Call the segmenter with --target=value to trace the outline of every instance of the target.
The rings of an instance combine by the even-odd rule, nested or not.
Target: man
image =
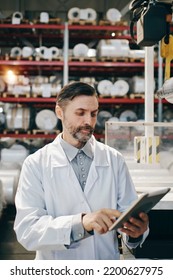
[[[18,188],[16,196],[16,204],[17,212],[14,227],[19,242],[28,250],[32,250],[36,251],[36,259],[119,259],[119,252],[116,231],[108,231],[113,222],[137,197],[134,187],[124,160],[120,153],[114,149],[104,144],[97,141],[92,134],[96,123],[98,110],[98,99],[94,88],[84,83],[76,82],[68,85],[63,88],[57,97],[56,110],[57,117],[62,121],[62,132],[57,136],[55,140],[28,157],[23,164]],[[143,242],[148,232],[148,216],[144,213],[140,213],[139,219],[131,218],[129,222],[125,223],[124,228],[120,229],[122,233],[126,235],[125,240],[128,246],[132,248]]]

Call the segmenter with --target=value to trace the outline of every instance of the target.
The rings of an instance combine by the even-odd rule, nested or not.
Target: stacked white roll
[[[161,167],[165,168],[171,173],[169,174],[173,174],[173,150],[169,150],[167,151],[160,151],[160,163]]]
[[[98,84],[97,89],[100,94],[104,96],[104,95],[106,96],[110,96],[111,94],[111,89],[113,85],[113,83],[109,80],[105,79],[98,82]]]
[[[129,86],[128,82],[122,79],[117,80],[115,83],[114,83],[109,80],[105,79],[98,82],[98,88],[97,86],[98,91],[101,95],[106,96],[116,97],[121,96],[121,97],[126,95],[127,94],[129,90]]]
[[[21,165],[25,159],[29,154],[29,152],[27,148],[20,144],[16,144],[16,143],[9,148],[2,148],[1,151],[1,161],[5,163],[7,162],[12,163],[17,163]]]
[[[129,57],[135,59],[145,59],[145,50],[129,50]]]
[[[78,8],[78,7],[75,7],[71,8],[68,12],[68,19],[71,20],[87,20],[92,21],[96,20],[97,16],[97,14],[95,10],[91,8],[81,9]]]
[[[135,76],[131,79],[132,85],[132,92],[135,93],[144,93],[145,89],[145,81],[144,77]]]
[[[114,84],[113,84],[111,88],[110,93],[112,97],[116,96],[116,97],[120,96],[118,97],[122,97],[126,95],[127,95],[127,94],[129,90],[129,86],[128,82],[122,79],[117,80]]]
[[[5,90],[5,83],[2,76],[1,78],[0,76],[0,92],[4,92]]]
[[[21,54],[23,58],[28,58],[32,56],[34,51],[34,49],[33,48],[28,46],[24,46],[22,49]]]
[[[0,179],[0,217],[1,217],[4,204],[4,200],[3,191],[2,181]]]
[[[109,39],[107,40],[103,39],[99,41],[97,48],[97,53],[99,57],[124,57],[128,58],[129,56],[129,49],[130,51],[129,45],[129,41],[125,39]]]
[[[136,121],[137,120],[137,116],[135,112],[131,110],[126,110],[121,113],[119,118],[121,122],[132,121]]]
[[[20,174],[21,166],[15,163],[11,164],[12,163],[0,163],[0,174],[1,182],[2,194],[1,192],[2,198],[2,204],[14,204],[14,200],[16,192]]]
[[[49,23],[49,13],[45,12],[41,12],[40,15],[40,22],[43,23]]]
[[[114,116],[112,116],[112,117],[108,119],[108,121],[114,123],[118,123],[119,122],[119,118],[118,118]],[[114,130],[119,130],[119,126],[117,124],[115,127],[114,125]]]
[[[89,49],[87,45],[82,43],[78,43],[80,44],[76,44],[73,49],[73,53],[74,57],[87,57],[88,55],[88,53]]]
[[[17,11],[13,13],[12,18],[12,24],[20,24],[22,19],[23,19],[23,14],[21,12]]]
[[[13,58],[21,57],[22,55],[22,49],[21,48],[16,46],[17,47],[13,47],[10,52],[10,57]]]
[[[75,7],[71,8],[68,12],[68,16],[67,14],[68,18],[68,19],[73,20],[79,20],[80,18],[80,9],[78,7]]]
[[[29,129],[30,119],[30,110],[29,108],[19,107],[12,107],[8,109],[6,113],[6,124],[8,129],[13,129],[11,130],[20,129],[27,130]]]
[[[37,113],[35,120],[37,127],[42,130],[50,131],[54,129],[56,129],[57,123],[57,117],[53,111],[48,109],[45,109],[41,110],[41,111]]]
[[[60,50],[55,46],[53,46],[49,48],[45,46],[41,46],[38,50],[37,48],[37,55],[41,58],[47,60],[45,59],[50,60],[55,59],[59,57],[60,53]]]
[[[111,117],[112,119],[112,115],[109,111],[103,110],[98,113],[97,122],[97,127],[101,129],[105,129],[105,122],[109,120]]]
[[[107,10],[106,15],[106,19],[111,22],[118,22],[120,21],[122,16],[120,11],[119,10],[114,8],[111,8]]]

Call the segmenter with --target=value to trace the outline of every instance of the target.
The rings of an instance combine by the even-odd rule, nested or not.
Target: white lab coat
[[[90,140],[94,146],[94,158],[88,176],[84,192],[83,192],[71,165],[65,155],[59,140],[60,134],[55,140],[28,157],[23,164],[18,188],[15,200],[17,211],[14,227],[19,242],[28,250],[32,250],[36,251],[36,259],[59,259],[64,260],[71,259],[119,259],[119,253],[116,233],[113,231],[100,235],[94,232],[94,235],[70,244],[70,237],[73,218],[80,213],[95,211],[101,208],[113,208],[123,212],[137,196],[125,162],[122,156],[116,150],[96,141],[93,135]]]

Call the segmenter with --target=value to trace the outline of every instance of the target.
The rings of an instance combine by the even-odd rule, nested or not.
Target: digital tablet
[[[148,213],[160,200],[163,196],[164,196],[169,192],[171,188],[164,188],[164,189],[148,193],[144,193],[140,195],[138,199],[133,202],[133,203],[126,211],[122,213],[120,217],[115,220],[115,221],[109,229],[110,231],[113,230],[117,230],[118,228],[122,228],[124,223],[128,221],[131,217],[138,217],[139,213],[142,212]]]

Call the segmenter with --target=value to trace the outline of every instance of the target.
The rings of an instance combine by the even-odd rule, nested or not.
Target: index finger
[[[104,213],[108,215],[110,217],[115,217],[113,218],[117,217],[116,218],[120,217],[121,214],[123,214],[119,211],[115,209],[113,209],[105,208],[104,211]]]

